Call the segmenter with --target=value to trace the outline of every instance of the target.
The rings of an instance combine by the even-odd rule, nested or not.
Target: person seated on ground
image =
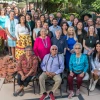
[[[16,95],[23,96],[24,94],[24,87],[26,87],[31,80],[33,76],[35,76],[37,71],[38,63],[38,58],[34,55],[32,53],[32,47],[31,46],[27,46],[25,49],[25,54],[24,54],[21,56],[20,56],[17,67],[18,75],[18,81],[17,79],[18,85],[21,87],[14,93],[13,94],[14,96],[18,96]]]
[[[55,100],[55,98],[53,94],[59,87],[62,81],[60,74],[63,72],[64,68],[64,60],[63,60],[61,55],[57,54],[58,52],[58,47],[56,45],[52,45],[50,49],[50,54],[45,55],[45,56],[41,64],[41,69],[42,67],[43,72],[40,76],[39,78],[40,88],[40,94],[43,94],[40,99],[40,100],[44,100],[44,97],[45,99],[48,95],[46,91],[45,84],[45,80],[48,78],[52,78],[55,82],[55,83],[52,89],[49,93],[50,98],[51,100]]]
[[[88,59],[86,55],[81,53],[82,51],[82,45],[80,43],[76,43],[74,46],[75,54],[72,54],[70,60],[69,65],[69,69],[70,73],[68,77],[68,82],[70,93],[68,97],[69,99],[73,98],[71,97],[74,96],[73,85],[73,80],[75,76],[77,80],[77,88],[76,95],[79,95],[80,93],[80,87],[82,83],[82,79],[84,78],[86,71],[87,73],[88,65]]]
[[[95,50],[91,59],[92,73],[92,79],[90,81],[90,86],[89,87],[90,91],[93,91],[95,89],[96,83],[97,83],[99,78],[100,78],[100,42],[97,42],[95,48]]]

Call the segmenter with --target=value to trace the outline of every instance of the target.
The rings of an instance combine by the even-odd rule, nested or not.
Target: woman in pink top
[[[37,55],[40,61],[44,58],[44,56],[49,53],[50,53],[51,41],[49,37],[47,35],[47,29],[46,31],[43,27],[40,31],[40,36],[36,38],[36,40],[34,44],[33,50],[36,55],[36,57]]]

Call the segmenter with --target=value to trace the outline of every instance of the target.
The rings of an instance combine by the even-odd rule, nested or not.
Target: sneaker
[[[49,93],[50,100],[55,100],[55,98],[52,91]]]
[[[80,94],[80,90],[78,89],[77,88],[76,95],[78,96]]]
[[[48,96],[46,92],[45,91],[39,100],[46,100],[44,99],[48,97]]]
[[[72,99],[73,95],[74,97],[74,93],[75,92],[71,91],[68,97],[68,99]]]

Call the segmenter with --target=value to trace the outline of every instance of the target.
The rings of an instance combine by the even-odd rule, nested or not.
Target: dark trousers
[[[23,86],[27,87],[27,86],[31,80],[31,78],[34,76],[30,76],[28,77],[23,81],[21,80],[21,76],[22,75],[18,74],[18,80],[17,78],[18,85],[21,85],[19,86],[23,85]]]
[[[85,77],[80,77],[79,74],[76,74],[74,73],[73,77],[69,75],[68,78],[68,80],[69,90],[73,90],[73,80],[76,76],[77,87],[79,90],[82,83],[82,79]]]

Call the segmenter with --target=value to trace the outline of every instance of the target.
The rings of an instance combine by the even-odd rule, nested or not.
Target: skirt
[[[24,50],[26,46],[32,46],[31,36],[29,35],[25,35],[27,34],[23,35],[19,35],[19,40],[20,38],[21,45],[19,45],[18,40],[16,43],[15,56],[17,60],[21,57],[20,56],[24,54],[26,52]]]
[[[7,38],[6,32],[4,30],[0,29],[0,37],[4,40],[8,39]]]

